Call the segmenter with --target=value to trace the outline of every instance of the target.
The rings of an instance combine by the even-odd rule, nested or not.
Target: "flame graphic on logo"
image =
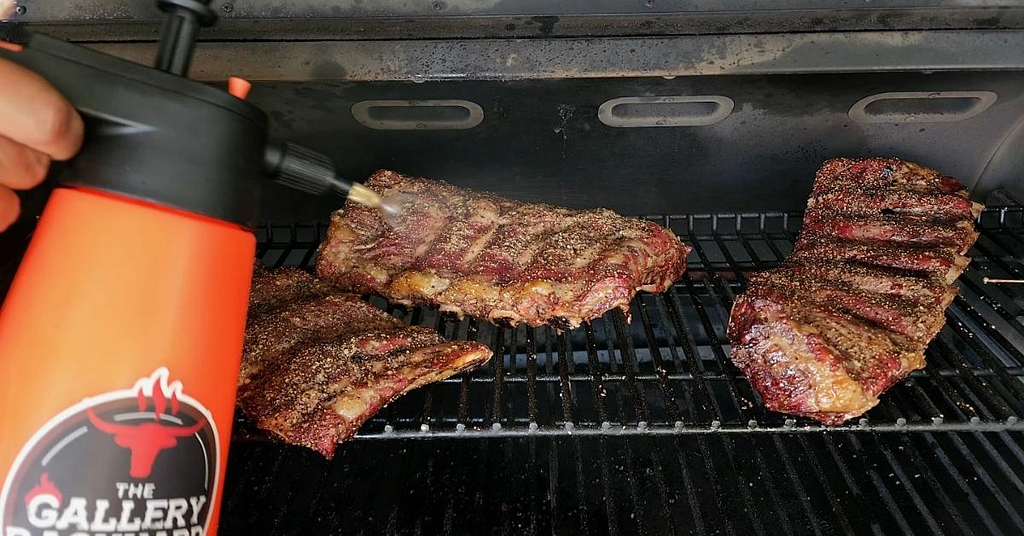
[[[133,387],[136,393],[139,411],[145,411],[148,406],[148,400],[152,400],[154,408],[154,420],[159,421],[160,415],[166,414],[169,403],[171,415],[177,414],[179,407],[179,399],[183,387],[180,381],[168,383],[169,371],[165,368],[161,367],[147,378],[140,378]]]
[[[39,484],[29,490],[24,499],[26,505],[29,505],[34,498],[41,495],[50,495],[56,498],[58,504],[62,503],[62,494],[55,484],[50,481],[47,473],[42,473]]]

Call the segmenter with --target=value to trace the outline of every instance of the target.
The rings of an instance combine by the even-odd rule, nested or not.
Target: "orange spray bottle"
[[[35,35],[21,51],[0,50],[0,55],[44,76],[68,97],[87,121],[86,141],[80,154],[67,165],[42,215],[0,314],[0,535],[143,533],[192,536],[215,533],[229,442],[255,244],[252,230],[266,142],[266,115],[241,98],[179,76],[186,71],[197,25],[213,19],[207,2],[163,0],[167,13],[157,70]]]

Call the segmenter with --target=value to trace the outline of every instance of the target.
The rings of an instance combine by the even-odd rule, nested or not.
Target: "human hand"
[[[20,201],[14,190],[29,189],[39,184],[45,177],[51,161],[68,159],[78,151],[82,143],[84,126],[80,116],[67,100],[42,77],[13,63],[0,59],[0,110],[0,232],[6,229],[17,219],[20,209]]]

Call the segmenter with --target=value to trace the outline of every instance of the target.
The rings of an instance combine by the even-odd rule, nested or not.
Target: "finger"
[[[0,60],[0,106],[0,134],[59,160],[67,159],[74,155],[81,146],[84,127],[81,119],[75,110],[59,92],[40,76],[11,62]]]
[[[5,230],[16,221],[20,210],[20,200],[15,192],[7,188],[0,186],[0,232]]]
[[[0,136],[0,186],[5,186],[12,189],[21,190],[29,189],[39,184],[45,178],[50,162],[50,156],[24,145],[19,144],[4,136]]]

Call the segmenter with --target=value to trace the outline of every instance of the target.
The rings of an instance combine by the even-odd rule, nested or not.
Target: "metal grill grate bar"
[[[475,338],[492,343],[496,357],[488,367],[434,385],[393,403],[365,426],[357,438],[368,439],[415,436],[454,437],[579,434],[633,435],[804,432],[822,429],[815,422],[767,412],[745,379],[730,362],[724,330],[733,298],[742,290],[749,273],[778,265],[791,248],[801,221],[798,213],[650,216],[688,239],[694,250],[687,273],[677,285],[660,296],[641,295],[633,302],[631,324],[617,311],[569,333],[555,333],[553,329],[502,328],[470,319],[458,322],[419,308],[394,313],[414,323],[434,324],[452,338]],[[928,350],[928,368],[916,372],[884,397],[893,401],[836,430],[902,431],[907,430],[989,430],[1024,429],[1019,417],[1024,416],[1024,295],[1021,288],[980,284],[981,276],[1014,277],[1024,272],[1024,208],[987,210],[979,220],[981,233],[971,267],[961,279],[963,291],[948,311],[948,323]],[[323,223],[266,224],[260,228],[258,253],[267,266],[298,265],[308,267],[327,228]],[[779,456],[773,448],[762,456]]]

